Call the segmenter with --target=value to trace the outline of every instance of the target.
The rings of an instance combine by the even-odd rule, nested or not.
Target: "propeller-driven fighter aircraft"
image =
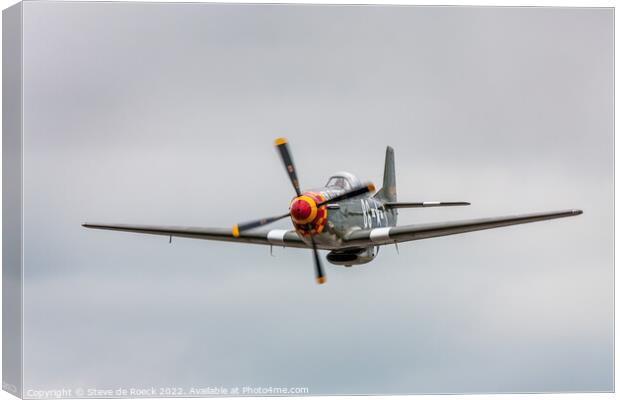
[[[382,189],[372,195],[376,187],[371,183],[363,183],[351,173],[339,172],[332,176],[324,187],[302,192],[287,141],[283,138],[277,138],[275,143],[295,192],[288,211],[281,215],[233,225],[233,229],[89,223],[82,224],[87,228],[113,230],[166,236],[170,238],[178,237],[312,249],[317,282],[322,285],[326,280],[318,250],[328,250],[327,259],[331,264],[348,266],[369,263],[375,258],[381,246],[410,241],[482,230],[579,215],[583,212],[576,209],[492,218],[397,226],[397,210],[403,208],[466,206],[468,202],[397,202],[394,157],[394,150],[387,146]],[[291,218],[294,230],[270,229],[256,229],[287,217]]]

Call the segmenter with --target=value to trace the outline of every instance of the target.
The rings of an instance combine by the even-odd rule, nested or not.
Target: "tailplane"
[[[383,181],[383,187],[376,193],[375,197],[379,198],[385,202],[397,202],[395,170],[394,155],[394,151],[392,147],[388,146],[386,150]]]

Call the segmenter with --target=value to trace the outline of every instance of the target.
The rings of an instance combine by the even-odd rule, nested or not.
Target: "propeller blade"
[[[276,138],[275,143],[288,174],[297,196],[301,195],[300,187],[295,168],[288,145],[286,138]]]
[[[241,232],[269,224],[279,220],[291,216],[288,212],[287,213],[279,216],[271,217],[258,220],[251,221],[239,224],[234,225],[232,229],[232,233],[234,237],[238,237]]]
[[[323,271],[317,247],[313,236],[310,236],[311,241],[312,245],[314,260],[316,275],[316,279],[318,284],[322,284],[326,282],[326,278]]]
[[[327,200],[316,205],[320,207],[324,205],[336,202],[350,198],[358,196],[365,193],[375,191],[375,186],[371,182],[366,185],[352,190],[344,193],[333,198]]]

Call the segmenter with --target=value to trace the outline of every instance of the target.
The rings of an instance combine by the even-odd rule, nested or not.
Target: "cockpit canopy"
[[[349,190],[361,186],[361,181],[354,175],[348,172],[339,172],[330,177],[325,187],[339,188],[340,189]]]

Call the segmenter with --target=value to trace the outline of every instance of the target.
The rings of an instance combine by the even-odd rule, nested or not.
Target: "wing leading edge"
[[[209,228],[187,227],[134,225],[117,224],[85,223],[81,225],[87,228],[131,232],[135,233],[148,234],[172,237],[179,237],[199,239],[268,245],[302,248],[308,248],[295,231],[275,229],[267,231],[250,231],[241,233],[238,237],[233,236],[231,229],[219,228]]]
[[[399,226],[388,228],[380,228],[360,230],[355,231],[349,234],[345,240],[346,245],[355,246],[382,245],[430,238],[483,230],[547,220],[574,216],[582,214],[582,210],[566,210],[562,211],[529,214],[501,217],[447,222]]]

